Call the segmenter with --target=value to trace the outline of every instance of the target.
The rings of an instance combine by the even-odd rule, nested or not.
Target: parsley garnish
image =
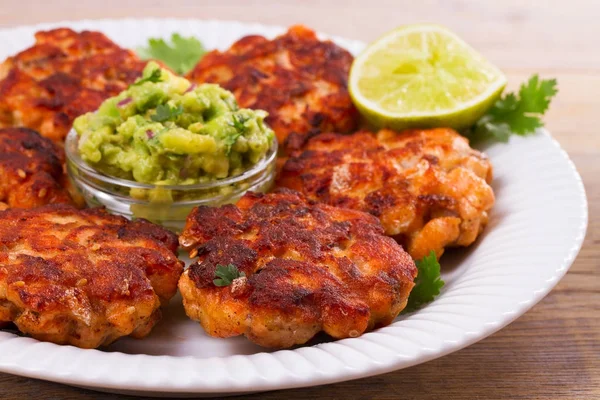
[[[407,305],[404,311],[409,312],[416,310],[423,305],[432,301],[440,293],[440,289],[444,286],[444,282],[440,276],[440,265],[437,259],[435,252],[431,251],[429,255],[420,260],[416,261],[416,265],[418,269],[418,274],[415,280],[415,285],[409,296]]]
[[[161,81],[161,72],[159,68],[155,68],[148,77],[144,78],[142,78],[133,83],[132,86],[137,86],[142,84],[148,82],[156,83]]]
[[[523,136],[534,133],[536,129],[544,126],[541,117],[548,109],[552,97],[558,92],[556,79],[540,80],[538,75],[534,75],[525,83],[521,85],[518,94],[510,93],[498,100],[467,134],[474,141],[490,139],[496,141],[507,142],[512,133]]]
[[[192,37],[186,38],[176,33],[173,33],[169,42],[159,38],[150,38],[148,41],[148,46],[136,49],[141,59],[153,59],[160,60],[178,74],[185,74],[191,70],[206,52],[202,43],[197,39]]]
[[[229,286],[235,279],[246,276],[244,272],[240,272],[236,266],[232,264],[226,266],[218,264],[216,267],[215,274],[216,278],[212,281],[215,285],[220,287]]]
[[[172,107],[167,104],[162,104],[157,106],[155,114],[151,115],[152,121],[159,122],[163,122],[169,120],[173,120],[183,113],[183,108],[180,104],[176,107]]]

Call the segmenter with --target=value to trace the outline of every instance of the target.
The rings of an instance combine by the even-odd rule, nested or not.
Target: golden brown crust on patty
[[[412,130],[399,133],[384,129],[375,135],[365,131],[351,135],[325,134],[312,138],[303,151],[288,159],[279,176],[278,185],[302,191],[308,198],[333,205],[365,211],[379,218],[387,234],[396,238],[415,259],[420,259],[434,250],[439,258],[447,246],[468,246],[475,240],[487,222],[488,212],[494,204],[494,193],[489,184],[492,178],[492,165],[484,154],[469,147],[467,139],[450,129]]]
[[[62,150],[49,140],[40,136],[37,132],[24,128],[6,128],[0,130],[0,209],[11,208],[32,208],[47,204],[60,203],[68,204],[72,202],[70,196],[62,186],[65,182],[66,178],[63,172],[63,155]]]
[[[302,26],[292,26],[287,33],[272,40],[259,36],[248,36],[241,39],[224,52],[214,51],[205,55],[189,76],[192,81],[216,83],[234,93],[241,107],[266,110],[270,113],[266,121],[274,130],[282,148],[289,151],[300,148],[307,138],[321,132],[333,131],[342,133],[351,131],[355,128],[358,116],[347,90],[347,81],[353,57],[350,53],[329,41],[320,41],[312,30]]]
[[[187,315],[199,321],[211,336],[228,337],[243,334],[257,344],[268,347],[288,347],[306,342],[321,330],[336,338],[355,337],[375,327],[389,324],[405,306],[416,272],[416,267],[408,254],[392,239],[385,236],[376,218],[361,212],[307,201],[301,194],[287,190],[282,190],[268,195],[248,193],[235,205],[228,205],[218,208],[198,207],[191,213],[179,243],[200,258],[182,275],[179,285]],[[233,264],[246,275],[226,287],[216,287],[214,283],[216,266]]]
[[[169,300],[175,294],[183,263],[176,258],[177,236],[165,229],[143,220],[129,221],[122,217],[111,215],[101,209],[78,210],[67,205],[52,205],[30,210],[11,209],[0,213],[0,321],[11,321],[23,332],[37,339],[89,348],[107,345],[122,336],[144,337],[160,318],[160,304]]]
[[[66,135],[76,117],[84,113],[95,110],[103,100],[122,91],[140,75],[145,64],[130,50],[122,49],[101,33],[86,31],[78,33],[66,28],[59,28],[54,30],[37,32],[35,36],[36,42],[33,46],[4,61],[0,66],[0,127],[23,126],[37,130],[44,136],[56,141],[61,141]]]

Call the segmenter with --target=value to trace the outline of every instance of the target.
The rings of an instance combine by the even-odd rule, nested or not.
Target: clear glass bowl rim
[[[264,157],[250,169],[241,174],[226,178],[205,183],[181,185],[159,185],[142,183],[138,182],[106,175],[98,171],[89,165],[80,157],[77,144],[79,136],[75,130],[71,129],[68,134],[65,141],[65,153],[68,160],[75,164],[76,168],[82,170],[94,178],[104,182],[123,187],[145,189],[150,190],[158,188],[179,191],[211,189],[233,184],[246,180],[262,173],[274,162],[277,156],[278,144],[275,134],[270,148]]]

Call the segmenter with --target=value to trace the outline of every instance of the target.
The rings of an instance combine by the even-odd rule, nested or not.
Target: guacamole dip
[[[104,101],[97,111],[80,116],[74,121],[74,128],[80,137],[78,147],[82,159],[98,170],[108,175],[150,184],[167,185],[203,183],[240,174],[251,167],[264,157],[273,143],[274,133],[264,122],[267,112],[260,110],[240,109],[232,93],[212,84],[196,85],[161,68],[151,61],[145,68],[142,77],[119,95]]]

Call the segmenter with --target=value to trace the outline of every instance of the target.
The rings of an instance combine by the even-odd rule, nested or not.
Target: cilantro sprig
[[[415,280],[415,284],[409,296],[407,305],[404,311],[407,312],[411,312],[419,308],[423,305],[432,301],[439,294],[441,289],[445,284],[440,275],[441,271],[441,268],[434,251],[431,251],[429,255],[420,260],[416,261],[416,265],[418,270],[418,274]]]
[[[513,93],[508,93],[498,100],[466,135],[473,141],[490,140],[507,142],[511,134],[525,136],[531,134],[544,125],[541,118],[548,109],[551,101],[558,91],[556,79],[540,80],[537,74],[531,77],[526,83],[522,84],[517,94]]]
[[[202,43],[197,39],[193,37],[183,37],[177,33],[173,33],[169,42],[161,38],[149,38],[147,47],[141,47],[136,50],[141,59],[153,59],[161,61],[178,74],[185,74],[191,70],[206,52]]]
[[[246,276],[244,272],[240,272],[237,267],[233,264],[229,264],[226,266],[218,264],[216,267],[215,274],[216,277],[213,281],[214,285],[220,287],[229,286],[235,279]]]
[[[155,68],[148,77],[142,78],[133,83],[132,86],[137,86],[142,84],[148,82],[156,83],[161,81],[161,76],[162,74],[160,68]]]
[[[151,120],[155,122],[164,122],[169,120],[173,120],[183,113],[183,108],[180,104],[176,107],[171,106],[167,104],[162,104],[157,106],[154,114],[150,116]]]
[[[245,124],[245,123],[249,118],[242,115],[234,114],[233,113],[232,120],[232,124],[231,124],[238,132],[243,133],[248,129]]]

